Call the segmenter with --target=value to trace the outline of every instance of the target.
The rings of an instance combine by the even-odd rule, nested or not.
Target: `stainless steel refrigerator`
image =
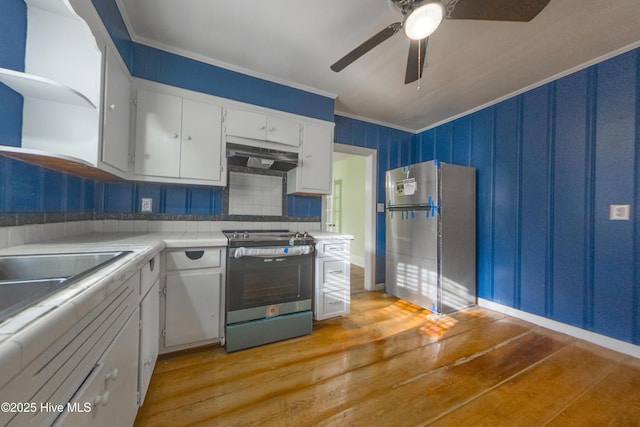
[[[437,313],[448,313],[476,304],[476,172],[474,168],[450,164],[434,160],[386,171],[386,292]]]

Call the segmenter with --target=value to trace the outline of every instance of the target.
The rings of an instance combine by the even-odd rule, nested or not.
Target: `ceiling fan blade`
[[[402,27],[402,23],[397,22],[388,26],[384,29],[376,34],[354,49],[330,67],[333,71],[338,72],[342,70],[372,49],[396,33]]]
[[[405,84],[411,83],[417,80],[422,76],[426,54],[426,49],[428,42],[428,37],[421,40],[411,40],[407,62],[407,65],[405,77]]]
[[[447,15],[448,19],[485,20],[527,22],[531,20],[541,12],[548,4],[550,0],[459,0],[451,13]]]

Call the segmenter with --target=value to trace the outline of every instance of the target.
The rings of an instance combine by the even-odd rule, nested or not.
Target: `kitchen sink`
[[[111,252],[73,253],[0,256],[0,322],[22,310],[41,301],[47,297],[130,253],[130,251],[115,251]]]

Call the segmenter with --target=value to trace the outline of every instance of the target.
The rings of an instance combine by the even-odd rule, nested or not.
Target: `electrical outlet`
[[[142,198],[141,201],[141,212],[152,212],[152,198]]]
[[[630,205],[610,205],[609,220],[630,220],[630,212],[631,210]]]

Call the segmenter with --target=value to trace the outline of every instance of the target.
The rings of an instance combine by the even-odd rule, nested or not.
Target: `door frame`
[[[364,282],[365,290],[372,291],[376,290],[375,270],[376,250],[376,205],[377,183],[377,150],[368,148],[338,143],[334,143],[333,150],[335,152],[365,157],[365,229],[364,246],[365,252],[364,259],[365,263]],[[325,204],[325,199],[323,196],[322,201],[322,209],[321,226],[324,231],[326,223]]]

